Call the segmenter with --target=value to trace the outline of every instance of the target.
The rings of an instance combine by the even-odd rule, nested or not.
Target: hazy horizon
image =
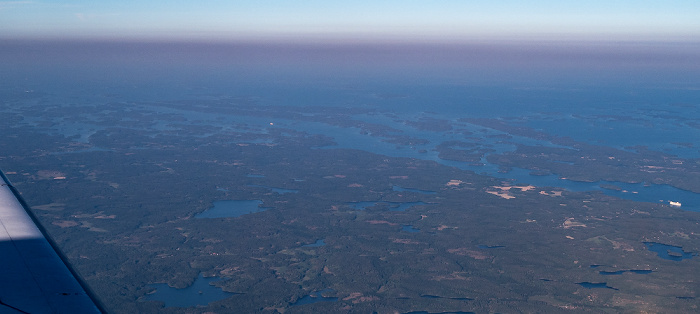
[[[238,1],[227,2],[211,0],[194,2],[150,1],[146,3],[131,1],[111,2],[65,1],[61,3],[51,3],[39,1],[0,1],[0,38],[71,39],[124,39],[153,41],[168,40],[221,41],[254,40],[273,41],[286,40],[323,41],[467,42],[477,40],[553,40],[696,41],[700,32],[700,4],[689,1],[618,1],[611,3],[604,1],[552,1],[544,0],[524,2],[511,0],[498,2],[430,1],[386,1],[376,2],[362,1],[350,3],[314,1],[289,2],[281,1],[267,1],[251,3]]]

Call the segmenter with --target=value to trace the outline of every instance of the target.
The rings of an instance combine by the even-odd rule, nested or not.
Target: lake
[[[698,255],[696,252],[685,252],[681,247],[664,244],[660,243],[652,242],[644,242],[644,243],[650,251],[657,253],[658,256],[664,259],[675,261],[680,261],[686,259],[690,259]]]
[[[235,293],[226,292],[210,283],[222,280],[221,278],[213,277],[204,277],[201,273],[193,284],[188,287],[181,289],[173,288],[164,283],[154,284],[148,285],[157,290],[153,293],[146,296],[147,300],[159,301],[164,302],[166,307],[183,307],[204,306],[212,302],[224,299],[235,294]]]

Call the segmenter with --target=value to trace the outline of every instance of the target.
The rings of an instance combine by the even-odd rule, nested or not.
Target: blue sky
[[[85,0],[49,1],[32,0],[6,1],[0,0],[0,37],[73,37],[171,39],[217,39],[298,37],[399,38],[425,40],[433,39],[536,38],[668,39],[697,40],[700,36],[700,0],[666,0],[662,1],[634,0],[575,0],[500,0],[478,1],[474,0],[444,1],[417,0],[361,1],[274,0],[238,1],[209,0],[89,1]]]

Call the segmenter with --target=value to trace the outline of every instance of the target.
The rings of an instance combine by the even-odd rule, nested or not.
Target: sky
[[[654,39],[672,39],[696,41],[700,36],[700,1],[694,0],[492,0],[485,1],[469,0],[387,0],[383,1],[277,0],[236,1],[214,0],[185,1],[181,0],[124,0],[6,1],[0,0],[0,38],[109,38],[225,40],[229,39],[304,38],[396,39],[413,40],[450,40],[496,38],[609,39],[619,40]]]

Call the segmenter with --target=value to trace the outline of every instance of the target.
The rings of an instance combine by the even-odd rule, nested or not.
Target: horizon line
[[[320,33],[322,32],[292,33],[216,33],[207,32],[176,35],[171,33],[163,34],[144,33],[140,34],[23,34],[4,34],[0,31],[0,39],[15,41],[92,42],[114,42],[159,43],[221,44],[232,43],[310,44],[442,44],[509,43],[616,43],[623,44],[646,43],[700,43],[700,32],[696,34],[687,33],[683,34],[675,33],[661,34],[629,34],[557,33],[501,33],[465,34],[418,34],[412,35],[392,33],[372,33],[350,32]]]

